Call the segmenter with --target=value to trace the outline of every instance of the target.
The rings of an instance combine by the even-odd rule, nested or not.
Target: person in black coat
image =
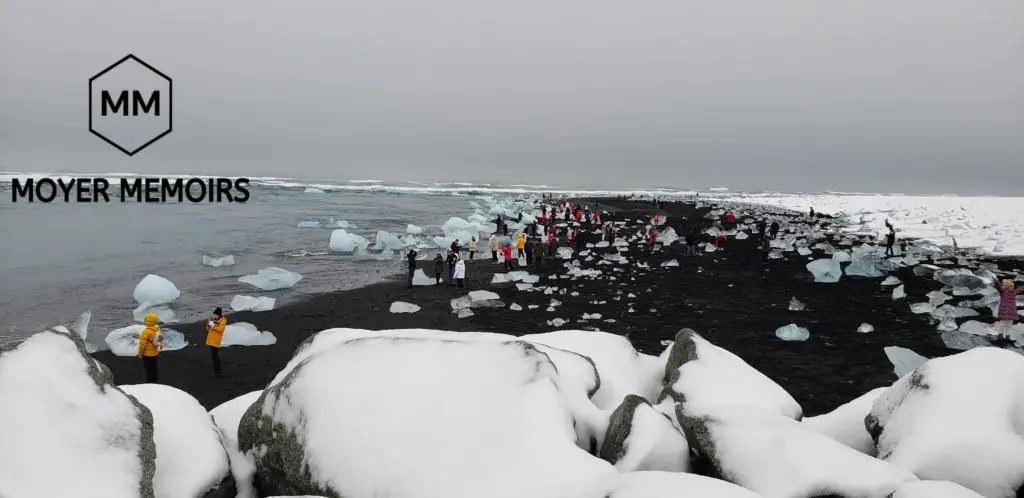
[[[408,287],[411,288],[413,287],[413,279],[415,271],[417,267],[416,258],[418,254],[414,249],[410,249],[407,254],[408,266]]]

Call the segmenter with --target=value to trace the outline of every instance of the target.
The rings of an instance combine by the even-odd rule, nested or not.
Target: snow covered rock
[[[681,404],[676,406],[676,414],[680,417],[680,409],[685,408],[689,413],[712,414],[719,409],[733,406],[758,408],[797,420],[802,419],[802,408],[784,389],[734,354],[709,342],[690,329],[683,329],[677,334],[670,351],[665,369],[665,384],[659,402],[669,397]]]
[[[897,466],[876,459],[848,447],[790,418],[752,407],[731,406],[718,408],[713,415],[695,415],[685,409],[680,421],[692,448],[702,459],[706,459],[717,474],[726,480],[768,497],[789,498],[813,498],[832,495],[847,498],[886,497],[903,483],[918,480],[913,474]]]
[[[807,270],[812,273],[815,282],[826,283],[834,283],[840,280],[842,273],[841,266],[838,261],[831,259],[821,259],[810,262],[806,266]]]
[[[241,282],[250,284],[259,288],[265,291],[269,291],[293,287],[296,283],[303,278],[300,274],[279,268],[275,267],[269,267],[258,270],[256,275],[246,275],[237,279]]]
[[[115,387],[110,370],[88,355],[81,338],[61,327],[32,335],[12,350],[0,354],[0,442],[0,497],[64,497],[89,495],[109,498],[154,497],[153,482],[156,452],[153,440],[153,418],[148,408]]]
[[[110,331],[105,338],[105,342],[109,348],[112,354],[117,356],[134,357],[138,355],[138,346],[140,333],[146,326],[138,323]],[[182,333],[171,329],[161,328],[160,332],[163,336],[164,340],[164,347],[161,352],[181,350],[187,346],[188,342]]]
[[[590,495],[584,498],[764,498],[758,494],[725,481],[695,474],[672,472],[643,471],[618,474],[604,479],[597,485],[597,489]]]
[[[603,413],[588,401],[582,388],[588,378],[572,374],[589,363],[579,355],[561,354],[565,368],[556,368],[551,355],[558,357],[557,350],[540,351],[540,347],[521,341],[505,341],[500,334],[449,333],[423,330],[373,331],[334,329],[322,332],[298,349],[295,357],[246,412],[239,425],[239,448],[256,463],[256,485],[261,495],[304,494],[357,498],[380,496],[436,498],[502,497],[567,497],[616,472],[613,466],[581,450],[592,445],[578,432]]]
[[[876,452],[875,443],[865,427],[864,422],[865,418],[870,412],[874,402],[887,388],[883,387],[875,389],[845,404],[826,414],[804,418],[801,422],[808,428],[825,435],[847,446],[870,456],[875,456]]]
[[[685,436],[674,426],[669,418],[658,412],[642,397],[633,394],[627,396],[611,415],[609,425],[600,450],[600,457],[611,463],[621,472],[645,471],[687,472],[689,468],[689,449]]]
[[[221,347],[239,346],[263,346],[276,344],[277,340],[271,332],[263,331],[259,331],[255,325],[245,322],[238,322],[236,323],[229,323],[225,328],[221,344]]]
[[[875,402],[864,424],[877,443],[879,458],[908,470],[924,480],[942,480],[954,482],[989,498],[1013,498],[1024,483],[1024,356],[1000,348],[980,347],[954,355],[931,359],[909,375],[903,377],[886,390]]]
[[[414,313],[420,310],[422,308],[420,306],[413,304],[404,302],[396,301],[391,304],[389,311],[392,313]]]
[[[202,257],[202,265],[213,267],[230,266],[235,264],[234,257],[230,255],[219,257],[214,257],[208,256],[204,254]]]
[[[276,299],[262,296],[256,297],[240,295],[235,295],[229,306],[235,311],[243,311],[247,310],[256,312],[273,310]]]
[[[590,400],[601,409],[612,410],[619,406],[625,396],[632,394],[639,395],[652,402],[656,400],[660,392],[665,370],[665,363],[664,359],[637,352],[626,337],[611,333],[580,330],[561,330],[547,333],[523,335],[518,339],[576,353],[588,358],[594,363],[600,378],[600,387]]]
[[[156,448],[156,466],[153,482],[154,493],[157,498],[234,498],[236,494],[233,480],[230,475],[228,458],[220,436],[210,416],[194,397],[184,391],[168,386],[158,384],[120,385],[122,391],[135,398],[150,410],[153,420],[154,441]]]
[[[133,292],[133,298],[138,304],[137,310],[142,310],[153,307],[170,303],[178,298],[181,294],[177,287],[170,281],[163,277],[152,274],[147,274],[136,286]]]
[[[229,458],[231,472],[237,492],[236,498],[257,498],[253,480],[255,472],[255,463],[239,451],[238,444],[238,431],[239,423],[246,410],[261,396],[263,391],[259,390],[248,393],[219,405],[210,412],[221,436],[221,440]]]
[[[987,498],[979,494],[958,484],[947,481],[915,481],[903,484],[892,494],[888,498]]]

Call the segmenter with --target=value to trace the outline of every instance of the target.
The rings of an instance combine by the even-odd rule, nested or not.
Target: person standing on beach
[[[533,238],[528,238],[525,243],[525,256],[527,265],[532,265],[533,260],[534,248],[534,242]]]
[[[1017,311],[1016,296],[1020,294],[1024,294],[1024,287],[1016,288],[1014,281],[1005,278],[999,288],[1000,296],[1000,300],[997,317],[998,320],[997,327],[1004,338],[1009,338],[1010,330],[1014,323],[1019,320],[1019,315]]]
[[[779,224],[777,221],[773,221],[770,227],[770,238],[774,240],[776,238],[780,228]]]
[[[489,248],[491,252],[492,256],[492,262],[497,263],[498,261],[498,248],[499,250],[497,234],[493,232],[489,239]]]
[[[451,245],[451,251],[457,256],[461,254],[461,246],[460,241],[458,238],[454,239]]]
[[[457,284],[457,288],[460,292],[464,290],[464,281],[466,272],[466,268],[465,261],[460,258],[459,259],[457,255],[453,275],[454,279]]]
[[[444,266],[445,262],[440,252],[438,252],[434,259],[434,268],[435,272],[436,284],[441,284],[442,278],[444,271]]]
[[[684,256],[690,256],[697,257],[696,240],[696,234],[692,231],[686,235],[685,240],[686,244],[684,252]]]
[[[414,249],[410,248],[407,254],[408,266],[408,288],[413,288],[413,280],[415,271],[417,267],[416,258],[418,254]]]
[[[771,249],[771,244],[768,238],[761,236],[759,249],[762,251],[762,262],[766,264],[769,260],[769,257]]]
[[[811,207],[809,211],[809,217],[813,219],[815,216],[815,211],[813,207]]]
[[[526,234],[521,231],[517,238],[516,243],[517,253],[518,257],[525,257]]]
[[[450,250],[449,250],[446,258],[446,262],[448,266],[448,279],[449,285],[454,284],[454,267],[456,260],[458,257],[456,253]]]
[[[514,269],[512,264],[512,260],[513,256],[511,244],[507,243],[502,249],[502,254],[504,262],[504,267],[506,271],[511,271]]]
[[[764,221],[763,219],[758,221],[757,226],[759,237],[763,239],[765,236],[767,228],[767,224],[765,220]]]
[[[727,214],[727,221],[730,226],[734,226],[736,223],[736,218],[735,214],[731,211],[730,210]]]
[[[894,228],[889,224],[889,231],[886,236],[886,247],[885,256],[894,256],[893,246],[895,243],[896,236]]]
[[[227,323],[227,319],[223,315],[222,309],[219,307],[214,310],[213,315],[207,323],[206,332],[207,330],[206,345],[210,347],[214,373],[219,378],[222,374],[219,352]]]
[[[472,261],[477,250],[477,240],[474,235],[470,240],[468,245],[469,255],[469,260]]]
[[[539,268],[546,254],[547,250],[547,245],[543,241],[539,241],[535,244],[534,249],[533,258],[537,268]]]
[[[145,327],[140,331],[138,351],[137,356],[142,359],[143,366],[145,373],[145,383],[158,383],[158,356],[163,348],[164,342],[163,336],[158,325],[159,318],[156,313],[149,312],[144,319]]]

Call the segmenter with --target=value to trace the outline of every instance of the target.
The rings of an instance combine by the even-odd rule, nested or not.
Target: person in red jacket
[[[727,220],[730,225],[734,225],[736,222],[736,218],[733,212],[729,211],[727,214]]]
[[[502,247],[502,253],[504,261],[504,266],[507,271],[513,270],[512,260],[513,256],[511,244],[507,244]]]

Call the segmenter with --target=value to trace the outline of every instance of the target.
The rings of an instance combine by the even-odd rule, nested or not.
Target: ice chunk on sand
[[[375,243],[373,247],[376,250],[383,250],[400,251],[408,246],[400,239],[398,235],[383,230],[377,232],[375,239]]]
[[[831,259],[820,259],[811,262],[806,265],[807,270],[811,272],[814,277],[814,282],[829,283],[838,282],[842,274],[841,266],[838,261]]]
[[[259,389],[228,401],[216,407],[209,412],[215,423],[230,462],[231,472],[234,479],[237,492],[236,498],[256,498],[256,492],[253,481],[253,477],[256,469],[253,460],[240,452],[238,446],[238,432],[239,424],[246,410],[262,395],[263,391]]]
[[[913,472],[921,479],[952,481],[987,497],[1012,498],[1024,482],[1024,410],[1024,355],[994,347],[981,347],[953,355],[929,360],[914,373],[900,378],[876,400],[864,424],[878,442],[878,458]]]
[[[893,286],[900,285],[901,283],[900,279],[894,276],[889,276],[881,282],[881,286]]]
[[[134,357],[138,355],[139,336],[145,325],[139,324],[129,325],[129,326],[113,330],[106,335],[105,340],[112,354],[117,356]],[[170,329],[161,328],[160,332],[163,336],[164,342],[163,352],[169,351],[173,351],[182,349],[188,345],[183,334],[174,330]]]
[[[331,251],[346,254],[350,254],[355,252],[359,249],[365,248],[369,243],[364,237],[348,232],[343,229],[332,230],[329,245]]]
[[[872,457],[876,455],[876,446],[864,424],[865,417],[871,410],[874,402],[888,387],[881,387],[873,390],[837,408],[831,412],[818,416],[804,418],[801,422],[804,426],[823,434],[849,447]]]
[[[472,304],[472,299],[467,296],[457,298],[453,299],[450,302],[452,309],[455,312],[470,308]]]
[[[841,263],[846,262],[850,262],[851,258],[849,253],[845,251],[837,251],[832,254],[832,259],[836,261]]]
[[[869,333],[874,331],[875,329],[872,325],[866,322],[864,322],[857,328],[857,332],[860,333]]]
[[[905,288],[903,284],[895,287],[892,293],[892,299],[895,300],[901,299],[906,297]]]
[[[475,314],[471,309],[467,308],[463,309],[458,310],[457,314],[457,318],[462,319],[462,318],[466,318],[474,315]]]
[[[34,334],[13,349],[0,355],[0,466],[0,495],[7,497],[140,497],[140,484],[149,482],[155,467],[155,452],[152,423],[148,421],[148,410],[115,386],[109,370],[82,352],[79,337],[56,330]]]
[[[910,306],[911,311],[916,314],[932,313],[936,308],[930,303],[912,303]]]
[[[679,239],[679,237],[673,228],[669,227],[664,230],[656,237],[656,241],[665,245],[670,245]]]
[[[414,304],[398,301],[391,303],[390,310],[391,313],[414,313],[420,310],[420,306]]]
[[[471,301],[480,301],[497,300],[501,297],[496,293],[484,290],[478,290],[476,291],[472,291],[468,293],[468,296]]]
[[[276,344],[277,338],[270,332],[260,332],[255,325],[244,322],[237,322],[226,326],[222,340],[221,347],[238,346],[263,346]]]
[[[928,358],[924,357],[909,349],[895,346],[884,347],[884,351],[889,360],[893,365],[895,375],[899,378],[913,371],[926,362]]]
[[[219,486],[224,486],[221,492],[227,492],[230,487],[229,461],[217,430],[210,416],[200,403],[189,394],[173,387],[157,384],[119,385],[125,393],[134,397],[149,409],[153,418],[153,438],[156,448],[156,469],[152,480],[155,497],[188,497],[215,495]]]
[[[279,268],[275,267],[269,267],[258,270],[256,275],[251,274],[238,278],[240,282],[247,283],[257,287],[265,291],[269,291],[293,287],[296,283],[303,278],[300,274]]]
[[[202,257],[202,265],[213,267],[230,266],[235,264],[233,255],[230,255],[218,257],[214,257],[208,256],[204,254]]]
[[[133,297],[138,304],[137,310],[148,308],[170,303],[178,298],[181,294],[177,287],[170,281],[163,277],[153,274],[147,274],[136,286],[133,293]]]
[[[322,224],[317,221],[302,221],[297,224],[297,228],[321,228]]]
[[[407,234],[418,235],[422,234],[423,232],[424,231],[422,227],[416,225],[410,224],[407,227],[406,232]]]
[[[989,341],[983,337],[958,331],[942,331],[940,337],[947,348],[958,350],[968,350],[977,347],[982,347],[991,345]]]
[[[158,317],[159,323],[174,323],[178,321],[173,310],[165,306],[158,306],[156,307],[133,310],[133,317],[136,322],[144,322],[146,314],[155,313]]]
[[[523,308],[519,304],[513,303],[509,306],[509,308],[510,310],[515,311],[521,311]]]
[[[793,296],[787,308],[791,311],[801,311],[806,308],[805,304],[801,302],[794,297]]]
[[[885,274],[880,268],[881,264],[880,259],[876,254],[860,252],[854,254],[850,263],[846,268],[845,272],[849,276],[859,276],[873,278],[885,276]]]
[[[276,299],[267,297],[256,297],[241,295],[235,295],[229,306],[236,311],[243,311],[247,310],[256,312],[273,310]]]
[[[427,286],[436,285],[437,282],[435,278],[428,277],[424,272],[422,268],[420,268],[415,271],[412,282],[414,286]]]
[[[809,339],[810,335],[809,331],[805,328],[800,327],[795,324],[790,324],[779,328],[775,331],[775,335],[780,339],[787,341],[805,341]]]
[[[677,267],[679,266],[679,262],[675,259],[671,259],[660,264],[661,267]]]
[[[981,336],[996,336],[1000,334],[991,324],[989,324],[974,320],[968,320],[960,325],[959,331],[964,333]]]
[[[798,254],[803,256],[807,256],[812,254],[812,250],[810,248],[804,247],[798,247],[797,250]]]

